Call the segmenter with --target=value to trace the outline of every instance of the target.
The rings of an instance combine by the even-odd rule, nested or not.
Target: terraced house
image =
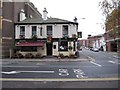
[[[68,57],[70,49],[74,54],[77,49],[77,37],[78,27],[78,23],[74,21],[72,22],[70,21],[57,18],[52,18],[51,16],[49,19],[47,15],[48,13],[45,7],[43,11],[43,18],[32,18],[24,20],[20,22],[15,23],[15,45],[19,53],[23,53],[21,54],[26,55],[28,53],[33,53],[31,54],[35,55],[39,53],[43,56],[58,56],[59,54],[63,54],[63,55]]]

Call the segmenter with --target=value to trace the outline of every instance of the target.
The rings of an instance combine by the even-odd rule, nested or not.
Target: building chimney
[[[47,16],[48,12],[47,12],[46,8],[44,8],[43,13],[43,20],[47,20]]]
[[[75,21],[73,22],[77,22],[77,18],[75,16],[73,20]]]

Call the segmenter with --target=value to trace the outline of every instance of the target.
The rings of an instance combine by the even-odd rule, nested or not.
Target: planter
[[[34,55],[31,53],[27,53],[25,56],[25,58],[34,58]]]
[[[64,58],[64,55],[61,53],[59,53],[58,58]]]
[[[21,53],[17,53],[13,56],[11,57],[13,58],[17,58],[20,59],[25,57],[21,54]]]
[[[35,56],[35,58],[39,58],[38,59],[42,57],[41,54],[42,53],[37,53]]]
[[[69,54],[69,58],[73,58],[71,59],[76,58],[75,55],[76,54]]]

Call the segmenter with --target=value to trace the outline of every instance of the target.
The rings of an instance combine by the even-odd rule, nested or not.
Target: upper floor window
[[[40,36],[42,36],[42,30],[43,28],[41,26],[40,31]]]
[[[20,26],[20,35],[25,35],[25,26]]]
[[[32,36],[35,36],[37,33],[37,26],[32,26]]]
[[[20,38],[24,38],[25,36],[25,26],[20,26]]]
[[[47,36],[52,36],[52,26],[47,26]]]
[[[63,33],[63,36],[68,36],[68,26],[67,25],[63,25],[62,29]]]

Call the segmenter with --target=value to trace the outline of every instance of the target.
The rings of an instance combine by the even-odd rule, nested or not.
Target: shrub
[[[75,58],[75,54],[69,54],[69,58]]]
[[[74,48],[71,46],[69,46],[68,49],[71,50]]]
[[[58,57],[63,58],[64,58],[64,55],[61,53],[59,53]]]
[[[23,58],[24,57],[21,53],[17,53],[12,57],[15,58]]]
[[[25,53],[25,58],[34,58],[34,55],[31,53],[27,53],[26,55]]]
[[[41,53],[37,53],[35,56],[35,58],[41,58]]]

